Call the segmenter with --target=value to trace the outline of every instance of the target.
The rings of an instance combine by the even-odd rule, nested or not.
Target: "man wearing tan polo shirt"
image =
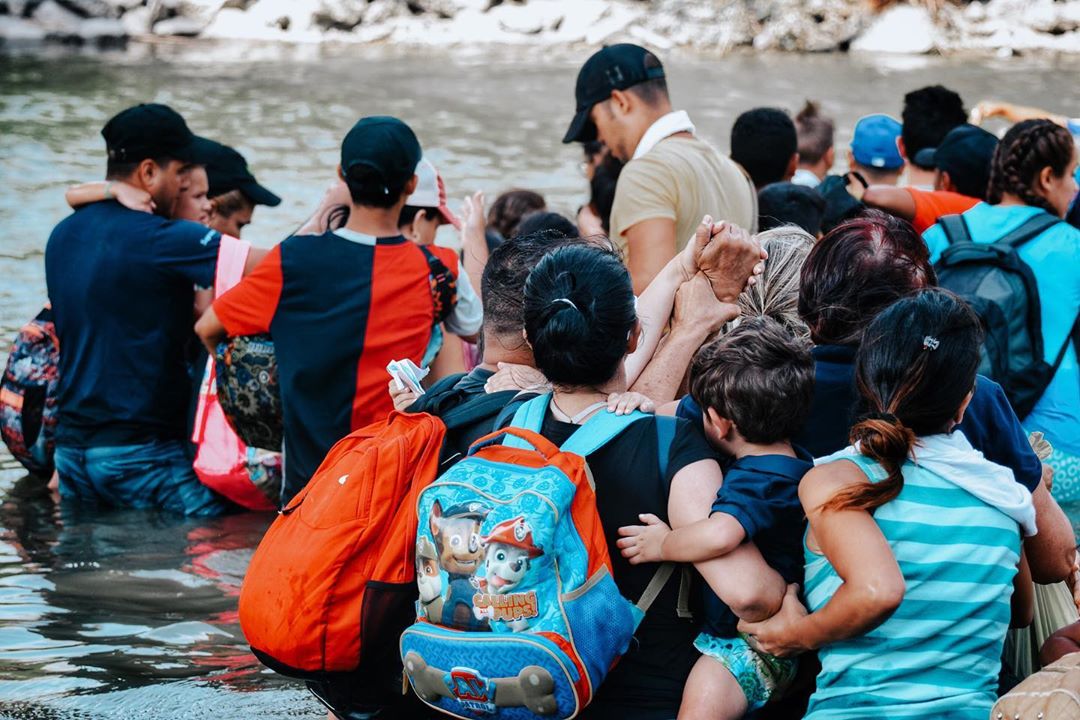
[[[636,293],[640,293],[693,234],[704,214],[755,231],[758,201],[751,181],[736,163],[695,136],[693,125],[685,111],[673,111],[660,59],[646,49],[632,44],[618,44],[602,48],[584,63],[576,82],[577,112],[562,142],[583,142],[598,139],[606,144],[615,157],[627,163],[619,176],[610,223],[612,241],[624,251]]]

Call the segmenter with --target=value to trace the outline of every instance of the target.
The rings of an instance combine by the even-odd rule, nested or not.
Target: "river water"
[[[113,113],[136,102],[163,101],[181,112],[195,131],[241,148],[260,180],[286,199],[278,209],[260,208],[244,238],[269,246],[299,224],[332,180],[340,138],[359,116],[390,113],[407,119],[443,175],[452,199],[478,188],[493,193],[514,186],[541,190],[554,208],[571,214],[586,192],[577,149],[559,144],[573,109],[572,88],[577,65],[586,53],[555,52],[549,49],[435,51],[172,43],[104,55],[63,52],[0,59],[0,344],[37,312],[45,298],[43,252],[51,227],[66,214],[62,193],[68,184],[102,177],[105,159],[99,129]],[[149,512],[62,512],[39,479],[28,478],[9,457],[0,459],[0,717],[33,719],[164,718],[314,718],[324,716],[299,686],[263,670],[247,651],[236,619],[236,598],[245,566],[271,517],[251,514],[194,522]],[[795,111],[806,97],[822,100],[838,122],[838,145],[845,148],[857,117],[872,112],[899,113],[903,92],[938,81],[958,90],[969,104],[986,97],[1007,98],[1080,116],[1080,58],[990,60],[745,55],[719,59],[672,57],[667,64],[674,100],[691,113],[702,135],[724,150],[736,114],[755,105],[777,105]]]

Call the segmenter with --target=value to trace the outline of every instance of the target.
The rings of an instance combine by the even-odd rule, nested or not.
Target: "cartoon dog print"
[[[419,609],[418,616],[427,618],[437,621],[441,619],[444,601],[442,596],[443,588],[443,582],[437,559],[436,549],[430,540],[425,535],[417,542],[416,555],[416,574],[419,593]]]
[[[439,566],[448,574],[448,587],[442,610],[440,625],[470,630],[484,629],[487,624],[474,616],[472,598],[475,591],[471,578],[479,568],[485,554],[480,538],[480,527],[489,510],[480,503],[472,502],[453,506],[444,511],[440,502],[436,499],[430,514],[430,529],[435,541]]]
[[[522,515],[495,525],[487,536],[480,540],[485,549],[485,578],[480,582],[482,591],[490,595],[509,595],[519,586],[526,576],[534,558],[543,554],[543,550],[534,544],[531,528]],[[482,616],[492,620],[495,616],[494,607],[474,608],[478,617]],[[518,631],[525,629],[529,623],[523,619],[515,619],[508,623],[511,629]]]

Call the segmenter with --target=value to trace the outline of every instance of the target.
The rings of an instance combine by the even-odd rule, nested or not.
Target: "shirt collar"
[[[341,238],[355,243],[368,246],[383,245],[395,245],[407,242],[403,235],[377,237],[349,229],[345,227],[341,227],[331,231],[331,234],[336,235]]]
[[[757,472],[792,478],[800,478],[810,469],[814,466],[814,457],[801,447],[793,445],[796,457],[775,454],[755,456],[745,456],[736,460],[732,465],[732,469]]]
[[[677,133],[685,132],[694,133],[695,127],[686,112],[681,110],[668,113],[656,120],[646,131],[639,142],[632,159],[637,159],[652,150],[660,141]]]
[[[364,245],[373,246],[377,244],[377,237],[362,233],[343,227],[333,230],[333,234],[352,242]]]
[[[832,363],[837,364],[853,364],[857,353],[857,347],[840,345],[817,345],[811,349],[811,353],[815,361]]]

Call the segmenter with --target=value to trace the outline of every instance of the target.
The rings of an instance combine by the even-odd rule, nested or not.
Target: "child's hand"
[[[409,388],[399,389],[394,379],[389,380],[389,391],[394,405],[394,409],[400,412],[403,412],[416,401],[418,396]]]
[[[655,413],[655,403],[649,398],[641,393],[633,392],[626,392],[622,393],[613,393],[609,395],[607,410],[617,415],[626,415],[638,410],[650,414]]]
[[[740,620],[738,624],[738,631],[746,634],[748,642],[760,652],[780,657],[790,657],[811,649],[800,645],[793,630],[809,614],[798,598],[799,585],[789,583],[781,608],[775,615],[761,622],[748,622]]]
[[[639,519],[646,524],[638,526],[626,526],[619,528],[619,534],[623,537],[617,541],[617,545],[621,550],[622,555],[628,559],[632,565],[651,562],[659,562],[664,560],[662,549],[664,541],[671,532],[671,528],[656,516],[651,514],[640,514]]]

